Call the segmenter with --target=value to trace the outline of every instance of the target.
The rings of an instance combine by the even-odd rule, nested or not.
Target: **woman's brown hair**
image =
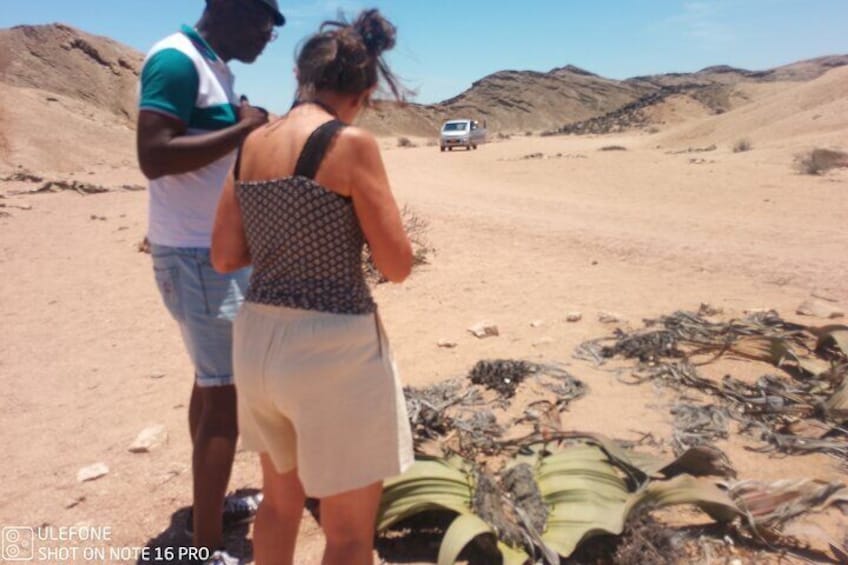
[[[382,58],[382,53],[393,48],[396,41],[396,28],[375,9],[363,10],[353,23],[338,21],[325,21],[317,33],[309,38],[300,49],[296,59],[298,78],[298,99],[307,99],[313,97],[317,91],[326,90],[350,94],[359,94],[376,85],[381,77],[396,99],[403,101],[405,90]]]

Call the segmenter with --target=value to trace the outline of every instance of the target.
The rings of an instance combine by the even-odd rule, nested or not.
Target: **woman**
[[[395,28],[374,9],[362,12],[352,25],[328,21],[303,46],[297,58],[299,101],[286,116],[253,132],[246,140],[220,200],[213,236],[211,259],[216,269],[227,272],[250,264],[254,266],[244,306],[235,322],[234,367],[238,397],[239,425],[245,446],[261,454],[264,498],[255,521],[254,549],[257,563],[291,563],[305,496],[320,498],[321,526],[327,538],[323,564],[372,564],[374,528],[384,478],[401,473],[413,462],[412,445],[403,396],[384,333],[362,270],[362,245],[367,240],[378,268],[389,281],[402,282],[412,269],[412,251],[373,135],[349,124],[365,108],[381,74],[397,98],[399,87],[380,55],[395,44]]]

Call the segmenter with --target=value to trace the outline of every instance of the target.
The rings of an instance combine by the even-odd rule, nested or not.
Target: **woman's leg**
[[[276,471],[267,453],[261,453],[260,457],[263,475],[263,499],[259,507],[254,524],[254,557],[257,565],[289,565],[293,563],[295,544],[304,507],[305,495],[297,473],[297,469],[281,474]]]
[[[375,534],[376,518],[382,491],[382,482],[377,482],[369,486],[320,499],[320,516],[321,526],[327,539],[322,565],[373,565],[373,546]]]

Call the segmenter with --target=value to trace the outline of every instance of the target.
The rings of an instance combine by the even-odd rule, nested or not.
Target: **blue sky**
[[[234,64],[239,92],[247,93],[253,102],[279,112],[286,109],[294,93],[293,61],[296,44],[316,29],[322,20],[334,18],[340,9],[350,16],[367,7],[377,7],[399,27],[399,43],[387,59],[407,85],[418,90],[417,102],[431,103],[455,96],[484,75],[506,69],[545,71],[571,63],[604,76],[620,79],[643,74],[694,71],[709,65],[725,64],[757,70],[827,54],[848,53],[848,0],[538,0],[508,1],[486,0],[279,0],[288,21],[278,39],[253,66]],[[99,35],[106,35],[145,52],[156,40],[176,30],[181,23],[194,24],[203,8],[203,0],[0,0],[0,26],[62,22]]]

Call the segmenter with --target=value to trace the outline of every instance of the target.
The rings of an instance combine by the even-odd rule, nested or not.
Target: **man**
[[[256,509],[256,501],[225,497],[237,442],[236,400],[231,363],[231,326],[246,289],[248,271],[222,275],[212,269],[209,259],[213,221],[222,184],[234,160],[234,151],[251,131],[267,122],[267,113],[236,98],[228,62],[234,59],[247,63],[254,62],[285,20],[275,0],[207,0],[204,12],[194,29],[187,26],[156,44],[148,54],[142,70],[137,145],[140,168],[149,180],[149,237],[156,280],[165,305],[177,321],[196,374],[189,407],[189,427],[193,444],[193,509],[188,526],[196,546],[216,550],[222,547],[223,528],[250,520]]]

